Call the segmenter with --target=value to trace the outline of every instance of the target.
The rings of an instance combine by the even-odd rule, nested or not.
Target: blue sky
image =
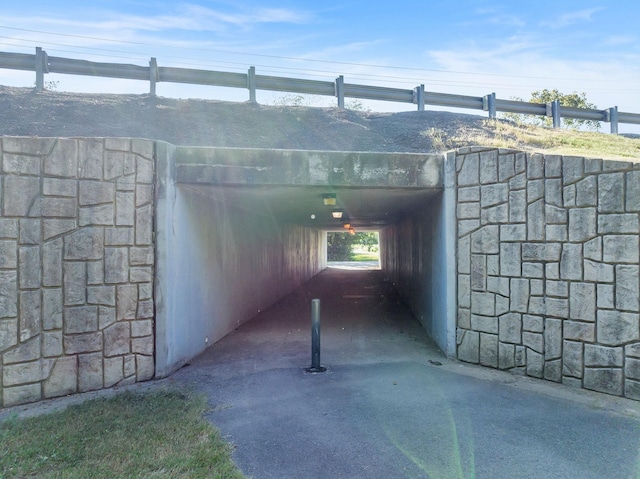
[[[253,64],[259,74],[330,80],[342,74],[347,82],[407,88],[424,83],[426,90],[480,96],[495,92],[498,98],[529,97],[530,91],[555,87],[566,93],[585,92],[589,100],[601,109],[617,105],[621,111],[640,112],[640,3],[636,0],[526,1],[498,0],[400,1],[396,2],[348,1],[297,2],[284,0],[190,1],[115,0],[103,1],[38,1],[6,2],[0,15],[0,51],[31,53],[40,45],[52,56],[146,65],[152,56],[157,58],[159,65],[244,72]],[[59,81],[58,89],[72,91],[147,93],[148,85],[142,82],[49,75],[46,79]],[[246,91],[159,83],[158,95],[243,100],[248,99]],[[32,86],[34,79],[33,73],[0,70],[0,85]],[[408,105],[374,103],[373,110],[407,110]],[[263,103],[275,102],[273,94],[259,93],[258,100]],[[329,98],[320,104],[334,104]]]

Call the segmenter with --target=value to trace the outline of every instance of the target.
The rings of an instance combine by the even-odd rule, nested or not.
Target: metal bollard
[[[311,352],[312,354],[312,363],[311,367],[305,369],[307,370],[305,371],[314,373],[327,371],[326,369],[320,365],[320,299],[313,299],[311,307],[312,309],[312,326],[311,330],[312,336]]]

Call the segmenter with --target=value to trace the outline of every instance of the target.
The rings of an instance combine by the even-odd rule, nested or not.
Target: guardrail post
[[[340,75],[335,81],[335,95],[338,100],[338,107],[343,109],[345,108],[344,91],[344,76]]]
[[[151,57],[149,64],[149,69],[150,91],[150,95],[154,98],[156,95],[156,85],[158,78],[158,71],[157,60],[155,57]]]
[[[558,100],[554,100],[551,104],[551,111],[553,123],[553,128],[560,128],[561,126],[560,105],[560,101]]]
[[[618,107],[616,106],[606,110],[606,121],[610,122],[610,133],[618,135]]]
[[[490,94],[483,97],[483,110],[488,111],[488,115],[490,119],[494,119],[497,117],[496,106],[496,96],[495,92]]]
[[[418,111],[424,111],[425,107],[425,92],[424,83],[413,89],[413,97],[414,103],[418,103],[417,104]]]
[[[44,80],[45,66],[44,62],[45,58],[45,54],[42,47],[36,47],[35,60],[36,84],[36,91],[43,91],[44,87]]]
[[[253,103],[257,103],[256,90],[256,76],[255,67],[251,66],[248,71],[247,81],[248,85],[247,86],[249,90],[249,101]]]

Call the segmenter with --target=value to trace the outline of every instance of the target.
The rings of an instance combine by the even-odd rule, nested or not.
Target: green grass
[[[378,261],[379,257],[378,253],[359,251],[360,252],[355,252],[350,255],[350,261]]]
[[[25,419],[11,419],[0,423],[0,478],[93,478],[243,478],[231,460],[231,447],[221,439],[219,432],[202,417],[207,408],[206,398],[174,391],[163,391],[144,394],[124,393],[111,398],[93,400],[71,407],[61,412]]]

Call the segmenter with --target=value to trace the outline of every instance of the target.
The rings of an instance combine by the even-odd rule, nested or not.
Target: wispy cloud
[[[556,29],[564,28],[572,25],[591,21],[594,14],[605,9],[602,7],[597,7],[595,8],[585,9],[566,13],[553,20],[541,22],[541,25],[544,26]]]

